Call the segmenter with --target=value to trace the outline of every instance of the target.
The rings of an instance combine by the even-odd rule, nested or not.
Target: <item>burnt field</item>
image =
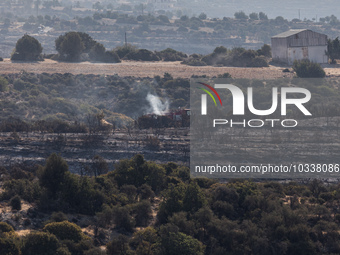
[[[189,166],[190,155],[190,133],[188,128],[161,128],[159,129],[134,129],[120,130],[103,134],[50,133],[28,132],[6,132],[0,133],[0,159],[3,165],[12,165],[18,163],[31,164],[35,163],[44,164],[46,158],[53,152],[59,153],[68,163],[72,172],[86,174],[86,166],[91,166],[95,155],[99,155],[105,159],[109,165],[109,170],[113,169],[115,163],[124,158],[131,158],[136,154],[143,154],[146,160],[154,161],[158,163],[176,162],[181,165]],[[205,157],[209,155],[208,150],[203,144],[207,143],[214,144],[223,154],[226,163],[231,164],[290,164],[309,163],[322,164],[327,163],[338,164],[340,152],[340,117],[327,118],[314,118],[307,120],[299,120],[299,124],[295,129],[279,128],[258,128],[222,127],[218,133],[223,135],[223,140],[216,135],[209,133],[202,134],[202,140],[195,144]]]
[[[103,134],[85,134],[63,133],[65,134],[31,132],[27,133],[20,132],[16,133],[5,132],[0,134],[0,158],[2,165],[25,164],[44,164],[45,160],[51,153],[55,152],[59,153],[68,162],[71,172],[90,174],[83,170],[86,165],[90,165],[94,156],[99,155],[107,161],[110,171],[115,163],[120,159],[131,158],[136,154],[143,154],[145,159],[155,161],[159,163],[175,162],[184,165],[188,165],[189,161],[189,137],[188,135],[189,129],[182,129],[132,130],[120,131]]]

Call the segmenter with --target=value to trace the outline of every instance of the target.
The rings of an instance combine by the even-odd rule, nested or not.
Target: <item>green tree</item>
[[[340,42],[339,37],[336,37],[334,40],[328,39],[327,50],[326,55],[331,59],[331,63],[334,64],[336,63],[335,59],[340,59]]]
[[[137,254],[144,255],[149,255],[154,254],[153,250],[155,247],[155,243],[159,241],[159,238],[157,232],[154,228],[150,227],[148,227],[144,229],[134,233],[134,234],[131,241],[131,245],[136,248],[136,250]]]
[[[113,238],[113,240],[106,245],[107,251],[107,255],[120,255],[129,254],[130,249],[128,237],[124,235],[120,235],[117,237]]]
[[[266,44],[265,44],[261,47],[262,48],[258,50],[258,54],[261,55],[266,56],[264,57],[269,57],[269,59],[272,55],[271,54],[271,49],[270,45]]]
[[[15,49],[15,53],[12,55],[11,59],[14,60],[23,60],[32,61],[39,60],[41,54],[43,49],[39,41],[33,37],[29,36],[30,35],[25,34],[22,38],[17,41]]]
[[[57,194],[61,189],[62,185],[65,178],[66,172],[68,172],[68,166],[66,162],[61,156],[56,154],[57,153],[52,153],[49,157],[46,162],[46,164],[41,175],[40,180],[40,184],[48,190],[48,195],[53,198],[57,198]]]
[[[202,12],[198,17],[199,19],[203,20],[207,19],[207,15],[206,14]]]
[[[268,17],[265,13],[261,12],[259,14],[259,19],[262,20],[268,20]]]
[[[56,46],[56,49],[62,57],[69,61],[78,61],[80,60],[80,56],[83,51],[85,48],[84,44],[79,33],[75,32],[69,32],[64,35],[59,36],[56,40],[55,42]]]
[[[198,183],[192,182],[187,186],[183,201],[183,209],[186,211],[190,212],[194,212],[198,210],[203,207],[206,203],[206,201],[204,195],[197,184]]]
[[[99,155],[95,155],[92,159],[91,171],[94,175],[96,178],[99,175],[104,174],[108,172],[108,164],[104,158]]]
[[[254,12],[249,14],[249,18],[253,20],[258,20],[259,19],[259,15],[256,13]]]
[[[235,19],[245,19],[243,20],[248,19],[248,16],[242,11],[238,11],[240,12],[236,12],[234,15]]]
[[[22,255],[56,255],[57,251],[60,246],[60,244],[57,238],[57,237],[52,234],[43,232],[33,232],[24,237],[22,251]]]

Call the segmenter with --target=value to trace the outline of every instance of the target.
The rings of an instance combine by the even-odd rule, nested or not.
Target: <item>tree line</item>
[[[340,252],[339,239],[340,212],[338,206],[340,195],[340,186],[336,184],[326,184],[319,180],[290,181],[283,183],[267,181],[255,182],[250,180],[232,179],[222,183],[216,180],[204,178],[191,179],[188,168],[173,163],[161,164],[146,161],[141,154],[118,162],[113,170],[108,172],[104,161],[93,160],[94,168],[107,170],[103,173],[91,177],[69,173],[67,162],[59,155],[51,153],[44,166],[32,166],[18,165],[0,168],[4,191],[0,194],[0,200],[11,205],[14,212],[22,212],[20,207],[23,202],[33,205],[27,213],[27,217],[17,219],[19,225],[24,224],[26,229],[34,227],[34,231],[20,238],[15,232],[16,224],[10,221],[0,223],[0,254],[33,254],[37,255],[56,254],[142,254],[166,255],[183,254],[271,254],[336,254]],[[77,214],[89,215],[85,224],[75,219]],[[84,234],[79,226],[93,229],[93,235]],[[106,252],[100,251],[99,246],[106,246]],[[42,221],[41,212],[49,216]],[[157,212],[156,219],[151,213]],[[116,234],[109,238],[113,230]]]

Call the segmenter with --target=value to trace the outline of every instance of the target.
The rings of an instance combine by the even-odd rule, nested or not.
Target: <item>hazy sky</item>
[[[340,16],[340,2],[336,0],[304,0],[306,1],[298,0],[259,0],[255,1],[243,0],[228,0],[224,1],[215,0],[211,1],[202,1],[208,4],[203,6],[201,1],[192,2],[196,13],[198,9],[205,12],[210,16],[215,17],[213,16],[224,17],[222,16],[232,17],[235,12],[241,10],[248,14],[252,12],[259,12],[261,11],[267,14],[269,18],[274,18],[278,16],[282,16],[287,19],[299,18],[299,9],[300,11],[300,18],[303,19],[305,18],[310,19],[317,17],[318,18],[333,15]]]

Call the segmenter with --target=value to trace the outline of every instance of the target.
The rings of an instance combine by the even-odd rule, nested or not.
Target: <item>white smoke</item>
[[[149,111],[149,113],[152,113],[158,115],[163,115],[167,113],[169,109],[169,102],[167,99],[163,102],[159,97],[154,95],[150,93],[149,92],[146,98],[149,103],[151,107]]]

